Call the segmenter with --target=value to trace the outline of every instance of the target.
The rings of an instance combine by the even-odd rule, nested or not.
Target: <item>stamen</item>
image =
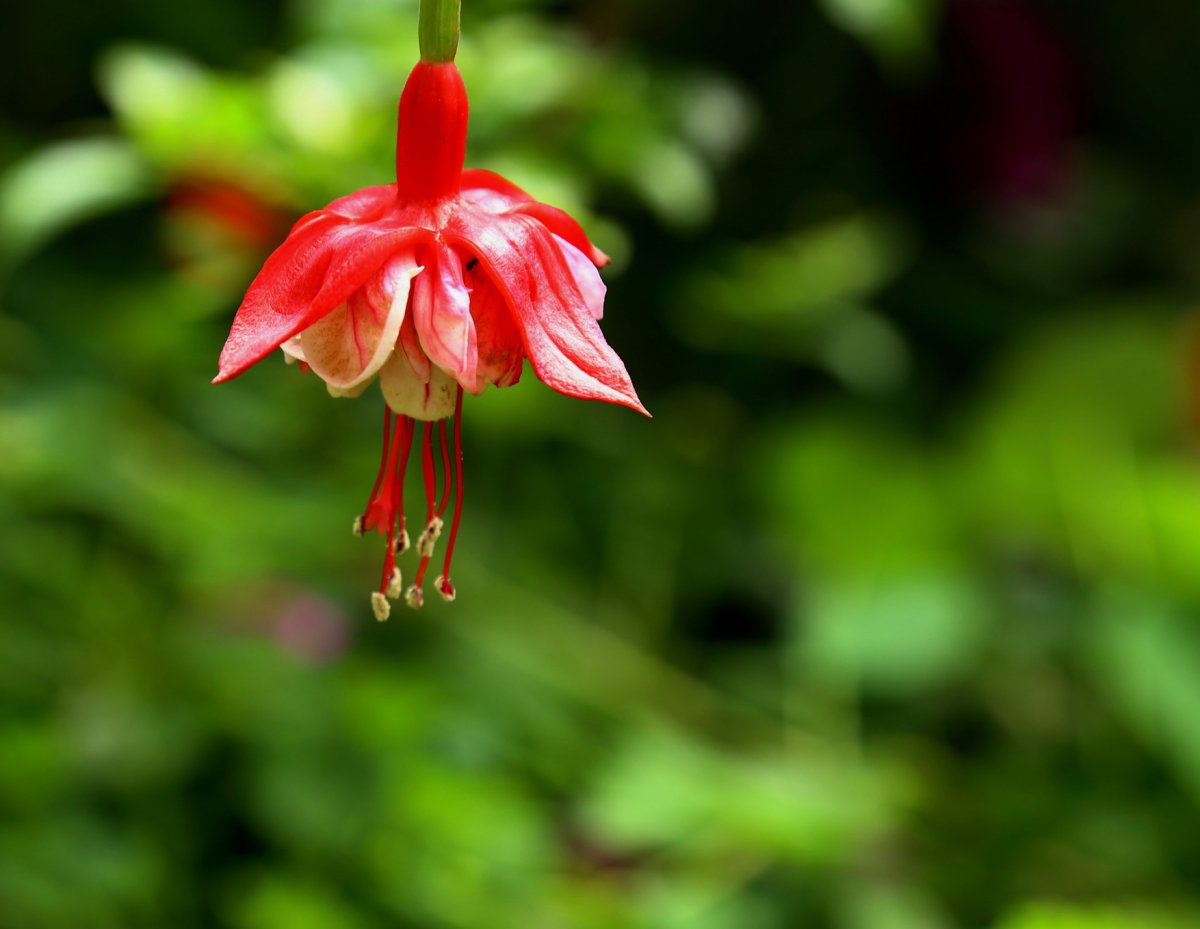
[[[445,575],[439,575],[435,581],[435,585],[443,599],[447,602],[453,602],[456,598],[456,590]]]
[[[456,591],[450,580],[450,568],[462,509],[462,454],[461,421],[463,390],[459,386],[455,404],[453,441],[448,441],[446,420],[438,420],[438,443],[442,458],[443,488],[439,502],[432,421],[425,424],[421,442],[422,472],[426,501],[427,522],[416,543],[420,561],[412,584],[405,590],[395,558],[410,546],[403,505],[403,483],[412,450],[416,422],[409,417],[385,411],[384,446],[380,469],[365,512],[354,521],[354,532],[360,534],[374,529],[388,536],[381,586],[371,597],[372,609],[379,622],[390,616],[390,599],[398,599],[402,593],[408,606],[417,610],[423,606],[423,580],[437,542],[445,527],[444,516],[454,487],[455,509],[443,568],[434,585],[447,602],[455,599]],[[455,466],[451,471],[451,447]]]
[[[393,414],[388,410],[389,419],[385,424],[385,453],[383,462],[370,499],[359,523],[359,527],[362,532],[376,530],[391,537],[391,528],[396,518],[395,481],[386,478],[394,472],[405,434],[399,414],[394,415],[395,422],[389,433],[389,425]]]
[[[402,498],[404,477],[410,450],[413,427],[410,418],[385,409],[383,459],[365,513],[354,521],[354,530],[357,535],[373,529],[386,535],[387,541],[380,588],[372,596],[372,607],[377,619],[385,620],[391,611],[386,598],[398,599],[403,589],[399,570],[396,565],[396,555],[408,546],[408,537],[405,531]]]
[[[436,514],[436,480],[432,444],[432,422],[427,421],[424,430],[422,453],[423,473],[427,505],[427,525],[417,541],[417,550],[421,558],[413,584],[406,593],[406,600],[411,608],[419,608],[423,601],[421,590],[426,569],[435,544],[442,530],[442,521]]]
[[[446,549],[443,571],[434,584],[447,602],[452,602],[456,596],[456,591],[450,580],[450,569],[462,508],[462,492],[463,486],[462,467],[461,417],[463,394],[461,385],[458,389],[454,418],[455,482],[455,510]]]
[[[442,499],[437,511],[437,516],[441,517],[445,510],[449,499],[449,493],[451,485],[451,479],[446,432],[446,422],[443,418],[439,423],[440,442],[444,481]]]
[[[395,564],[398,541],[396,534],[396,481],[394,476],[389,486],[392,508],[392,513],[388,516],[387,547],[384,564],[381,590],[385,595],[389,595],[394,576],[398,571]],[[397,419],[396,426],[397,439],[408,433],[406,427]],[[401,523],[403,520],[403,514],[401,505],[399,516]],[[402,474],[402,462],[396,468]],[[401,447],[401,456],[405,450]],[[402,491],[402,480],[399,487]]]
[[[427,521],[432,521],[435,514],[436,490],[435,482],[436,482],[432,452],[431,434],[432,428],[432,422],[426,421],[424,431],[422,454],[423,473],[428,511]]]
[[[417,547],[418,554],[424,559],[432,557],[435,544],[441,534],[444,524],[440,517],[434,516],[418,538]]]
[[[379,593],[386,596],[390,593],[393,581],[398,571],[395,561],[394,540],[395,525],[393,521],[389,529],[388,541],[383,568],[382,579]]]
[[[384,424],[381,463],[363,516],[355,521],[355,534],[361,535],[364,530],[374,527],[367,524],[367,515],[376,499],[385,476],[388,472],[390,463],[394,462],[390,440],[390,432],[393,414],[390,408],[385,403],[384,410]]]
[[[405,517],[403,507],[403,484],[409,458],[414,425],[412,419],[404,415],[401,428],[403,433],[401,453],[398,464],[393,476],[393,496],[399,521],[399,533],[392,543],[393,551],[398,554],[403,552],[409,548],[410,542],[405,526]]]

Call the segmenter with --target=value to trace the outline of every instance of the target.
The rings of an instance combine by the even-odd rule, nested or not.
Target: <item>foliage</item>
[[[1196,467],[1199,136],[1183,74],[1200,46],[1200,14],[1188,0],[1162,0],[1155,18],[1116,3],[876,2],[665,4],[467,0],[460,60],[473,105],[468,164],[492,167],[577,214],[614,258],[605,326],[656,419],[565,401],[533,381],[470,401],[464,421],[467,489],[456,602],[374,624],[367,603],[378,560],[348,529],[373,473],[379,397],[336,402],[293,368],[271,363],[220,389],[207,386],[239,292],[296,215],[350,189],[387,180],[396,94],[416,54],[415,5],[407,0],[296,0],[288,5],[215,3],[205,15],[110,2],[78,20],[32,5],[11,13],[18,37],[61,31],[34,56],[16,39],[9,64],[34,89],[0,125],[0,927],[572,927],[670,929],[1166,929],[1194,925],[1200,908],[1200,632],[1200,472]],[[96,65],[94,86],[74,69],[81,48]]]

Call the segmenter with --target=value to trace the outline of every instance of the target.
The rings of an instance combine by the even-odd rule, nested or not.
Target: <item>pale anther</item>
[[[437,540],[440,536],[443,526],[443,520],[435,515],[429,522],[419,537],[417,544],[418,554],[423,558],[431,557]]]
[[[395,599],[399,598],[403,590],[401,570],[397,567],[393,567],[392,573],[387,586],[386,595],[388,598]]]
[[[384,594],[378,591],[374,591],[371,595],[371,602],[372,610],[377,621],[382,622],[388,620],[390,613],[390,604]]]

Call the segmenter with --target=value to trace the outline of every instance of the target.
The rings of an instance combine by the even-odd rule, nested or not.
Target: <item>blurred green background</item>
[[[145,0],[41,0],[0,11],[0,836],[0,928],[384,929],[1168,929],[1200,926],[1200,129],[1195,100],[1200,8],[1193,0],[660,0],[466,0],[460,62],[474,105],[468,164],[492,168],[578,216],[613,258],[605,329],[656,419],[560,397],[534,381],[467,400],[466,501],[455,579],[461,596],[376,625],[367,606],[381,552],[348,532],[376,469],[380,396],[338,402],[276,358],[220,389],[207,384],[242,290],[294,217],[352,189],[390,179],[395,98],[416,55],[414,0],[221,0],[192,6]]]

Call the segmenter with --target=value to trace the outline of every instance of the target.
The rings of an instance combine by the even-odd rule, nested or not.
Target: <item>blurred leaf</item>
[[[341,402],[276,358],[219,391],[207,383],[242,288],[297,213],[392,175],[396,98],[416,53],[416,0],[318,0],[189,8],[101,0],[87,6],[21,5],[5,21],[12,108],[0,128],[0,222],[5,274],[0,336],[0,922],[3,929],[257,929],[271,927],[494,929],[898,929],[1173,926],[1196,923],[1199,645],[1191,618],[1200,599],[1200,468],[1196,467],[1193,311],[1200,137],[1190,73],[1200,5],[1168,2],[1149,17],[1097,3],[1076,23],[1021,0],[1026,32],[986,29],[964,42],[957,15],[993,11],[996,3],[881,0],[765,3],[731,14],[710,4],[471,0],[459,59],[473,100],[469,164],[493,168],[574,214],[614,258],[605,326],[658,418],[574,402],[535,383],[470,399],[464,420],[468,499],[455,569],[461,597],[376,624],[367,609],[383,541],[349,536],[376,469],[379,393]],[[1014,208],[991,199],[993,175],[1046,179],[1057,181]],[[1028,35],[1040,36],[1061,84],[1029,80]],[[100,49],[99,99],[85,72]]]
[[[983,605],[977,592],[957,576],[911,574],[899,579],[884,578],[820,585],[798,615],[801,660],[814,674],[841,687],[862,685],[867,690],[904,693],[940,684],[967,671],[982,647],[986,626]]]
[[[0,178],[0,246],[3,250],[3,259],[9,262],[33,250],[64,229],[93,217],[140,200],[151,193],[152,182],[148,169],[136,152],[121,140],[104,138],[65,141],[42,149],[13,165]]]
[[[680,227],[694,227],[707,220],[713,210],[715,196],[708,173],[697,157],[687,147],[669,142],[646,147],[632,156],[632,177],[638,190],[647,202],[665,221]]]
[[[757,487],[782,543],[802,561],[838,576],[895,576],[912,571],[923,572],[956,560],[955,536],[959,499],[944,463],[890,428],[852,418],[827,415],[777,429],[762,444]]]
[[[938,0],[822,0],[822,4],[833,21],[865,43],[886,65],[898,68],[909,68],[926,63],[933,49],[933,39],[941,4]]]
[[[300,875],[265,874],[255,879],[237,893],[230,895],[231,925],[241,929],[272,929],[285,925],[291,929],[360,929],[373,924],[360,915],[346,902]]]
[[[1183,364],[1171,342],[1174,332],[1138,302],[1141,311],[1075,319],[1044,331],[1006,365],[991,398],[971,423],[970,461],[971,497],[992,531],[1031,540],[1054,551],[1080,570],[1132,579],[1168,579],[1195,591],[1200,552],[1194,533],[1180,531],[1180,519],[1194,526],[1197,483],[1189,467],[1157,452],[1182,426]]]
[[[1191,924],[1190,919],[1159,911],[1151,906],[1130,905],[1125,907],[1046,902],[1023,905],[997,923],[994,929],[1183,929]]]
[[[185,164],[236,165],[239,153],[251,151],[261,154],[270,126],[259,95],[248,81],[216,75],[174,51],[146,46],[128,45],[111,49],[100,66],[100,83],[114,110],[138,143],[159,166]]]
[[[717,752],[663,732],[649,731],[630,738],[601,775],[584,808],[584,822],[605,842],[620,850],[688,854],[687,849],[754,849],[803,861],[837,862],[864,837],[883,827],[892,817],[897,788],[886,772],[852,768],[812,754],[757,758]]]
[[[839,903],[840,918],[838,924],[843,929],[947,929],[951,925],[932,900],[915,888],[872,885],[858,881],[844,893]]]
[[[1193,622],[1154,596],[1131,591],[1109,591],[1102,600],[1090,656],[1099,684],[1149,746],[1167,759],[1196,798],[1200,798],[1200,738],[1195,723],[1200,716],[1200,636]]]
[[[904,267],[911,247],[904,229],[888,217],[867,212],[840,217],[780,239],[739,246],[710,270],[700,270],[686,285],[675,322],[682,339],[708,347],[778,354],[793,354],[810,351],[805,338],[819,332],[839,315],[856,310]],[[889,330],[883,338],[895,344],[899,339]],[[888,327],[879,319],[874,328]],[[842,363],[847,348],[843,336]]]

